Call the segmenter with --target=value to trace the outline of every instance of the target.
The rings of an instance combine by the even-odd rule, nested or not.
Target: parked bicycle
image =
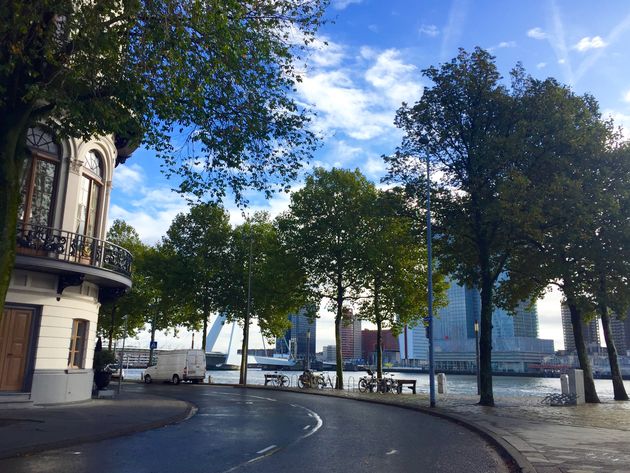
[[[290,380],[288,376],[283,374],[279,374],[275,371],[275,377],[271,379],[271,385],[275,387],[285,388],[286,387],[290,387]]]
[[[332,380],[329,374],[327,372],[326,374],[322,373],[323,374],[315,375],[317,376],[318,388],[323,389],[329,387],[334,389],[334,385]]]
[[[378,384],[379,392],[384,393],[398,393],[398,383],[391,374],[380,379]]]
[[[313,388],[318,386],[318,376],[314,372],[307,368],[298,378],[298,387],[302,389],[307,388]]]
[[[367,370],[368,376],[364,376],[359,379],[358,383],[358,387],[359,391],[363,393],[368,392],[374,392],[378,387],[378,380],[375,374],[369,369]]]

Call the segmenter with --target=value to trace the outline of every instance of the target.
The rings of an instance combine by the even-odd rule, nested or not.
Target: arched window
[[[81,185],[77,213],[76,228],[76,232],[85,236],[91,237],[95,237],[98,230],[98,209],[101,197],[103,185],[102,158],[95,150],[91,150],[85,155],[84,168],[84,172],[81,179]]]
[[[26,224],[46,226],[51,226],[53,219],[54,198],[56,193],[59,161],[59,148],[50,132],[40,127],[32,127],[27,131],[26,143],[31,152],[24,165],[21,180],[21,199],[18,214],[18,220]]]

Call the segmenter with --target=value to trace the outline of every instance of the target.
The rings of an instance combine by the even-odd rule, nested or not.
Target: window
[[[41,226],[52,226],[54,199],[56,190],[59,159],[59,147],[54,141],[51,133],[39,127],[28,129],[26,143],[32,154],[26,159],[21,178],[21,198],[18,213],[18,220],[24,223]]]
[[[98,208],[101,196],[102,184],[102,160],[96,151],[91,150],[87,153],[84,164],[85,171],[82,177],[77,213],[76,228],[76,233],[89,237],[95,237],[98,230]]]
[[[68,368],[85,368],[85,361],[86,345],[88,333],[88,328],[89,322],[81,319],[73,319],[72,333],[70,343],[68,362]]]

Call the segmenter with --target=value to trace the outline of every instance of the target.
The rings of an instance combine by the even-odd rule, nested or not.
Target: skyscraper
[[[340,329],[340,334],[343,360],[357,360],[362,358],[361,335],[361,320],[356,317],[351,308],[343,308],[343,320]]]
[[[283,337],[276,340],[276,352],[284,354],[291,353],[293,357],[299,360],[304,360],[308,357],[313,361],[316,351],[316,319],[310,320],[305,309],[301,309],[297,314],[293,314],[289,316],[291,327],[287,331]]]
[[[599,351],[601,347],[598,326],[598,319],[594,319],[587,323],[582,321],[582,329],[588,352],[594,353]],[[568,305],[562,303],[561,308],[561,315],[565,350],[570,353],[576,351],[576,348],[571,321],[571,315]]]

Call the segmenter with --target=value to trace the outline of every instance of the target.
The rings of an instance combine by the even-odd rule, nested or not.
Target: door
[[[19,391],[23,390],[29,353],[29,345],[31,337],[31,330],[34,313],[33,309],[19,308],[12,308],[8,309],[4,309],[2,321],[0,323],[0,391]]]

